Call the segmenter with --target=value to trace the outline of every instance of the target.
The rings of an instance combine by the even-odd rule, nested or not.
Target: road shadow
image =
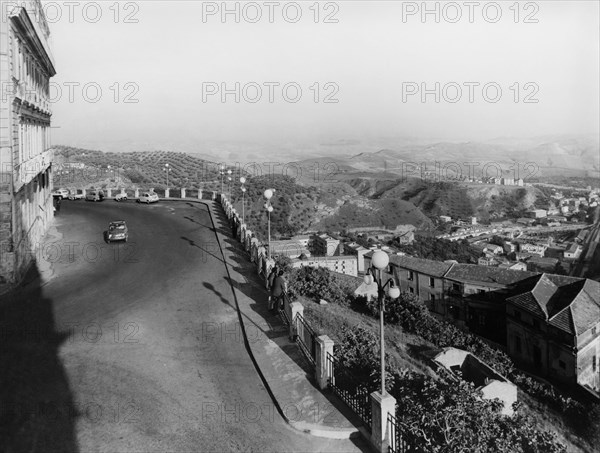
[[[0,452],[78,452],[75,434],[75,424],[78,414],[69,385],[66,373],[58,355],[58,347],[68,338],[68,333],[61,333],[56,329],[53,313],[53,302],[43,296],[40,284],[40,276],[37,265],[33,264],[22,285],[9,293],[0,297]]]

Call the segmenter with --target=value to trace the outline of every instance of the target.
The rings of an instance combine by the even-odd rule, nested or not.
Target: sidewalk
[[[289,331],[278,315],[270,313],[267,308],[267,292],[257,273],[255,264],[249,262],[249,256],[232,234],[227,218],[219,204],[215,202],[205,202],[210,210],[221,249],[224,255],[239,310],[240,319],[252,358],[267,389],[278,408],[288,423],[296,429],[316,436],[341,439],[360,436],[360,431],[364,430],[358,417],[342,402],[330,395],[322,393],[315,384],[314,371],[297,344],[290,341],[288,337]]]

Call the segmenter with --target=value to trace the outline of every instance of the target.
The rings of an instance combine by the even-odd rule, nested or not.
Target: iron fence
[[[370,431],[372,423],[372,414],[370,396],[370,392],[366,385],[357,379],[337,360],[328,352],[327,359],[328,385],[335,395],[336,395],[357,414]]]
[[[387,431],[388,453],[426,453],[426,450],[421,447],[419,447],[420,443],[413,435],[401,430],[401,426],[396,418],[393,414],[388,413],[387,420]]]
[[[313,366],[316,366],[316,335],[310,326],[303,317],[301,314],[297,314],[294,320],[297,337],[297,342],[307,358]]]

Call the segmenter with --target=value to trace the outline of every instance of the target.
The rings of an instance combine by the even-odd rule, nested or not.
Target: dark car
[[[107,235],[107,242],[118,241],[123,241],[127,242],[128,238],[128,228],[125,221],[121,220],[116,221],[111,221],[108,228]]]

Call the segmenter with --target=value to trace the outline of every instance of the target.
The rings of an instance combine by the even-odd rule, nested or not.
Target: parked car
[[[153,192],[146,192],[141,195],[137,200],[138,203],[148,203],[146,204],[157,202],[159,201],[159,198],[157,194]]]
[[[118,193],[114,198],[115,201],[126,201],[127,199],[127,195],[124,193]]]
[[[85,199],[85,194],[83,193],[77,193],[77,191],[70,191],[68,197],[69,200],[81,200]]]
[[[101,201],[104,199],[104,195],[103,191],[99,190],[92,190],[87,193],[85,197],[86,201]]]
[[[125,221],[121,220],[111,221],[108,228],[107,233],[107,242],[118,241],[123,241],[127,242],[128,238],[128,228]]]
[[[69,194],[69,190],[61,188],[59,188],[52,193],[53,196],[56,197],[61,198],[59,199],[67,198]]]

